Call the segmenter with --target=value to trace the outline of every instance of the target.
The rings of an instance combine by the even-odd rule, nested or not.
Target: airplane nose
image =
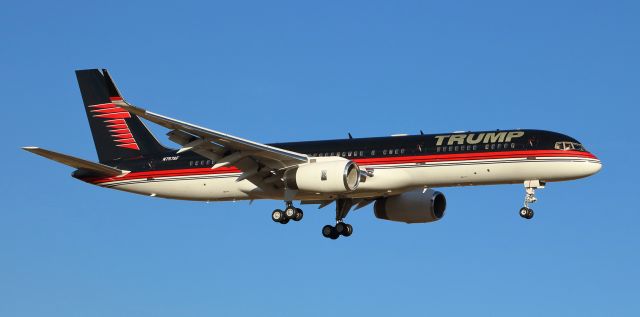
[[[600,160],[594,155],[593,158],[595,159],[589,161],[585,163],[584,170],[584,171],[587,177],[588,176],[595,174],[601,170],[602,168],[602,164]]]

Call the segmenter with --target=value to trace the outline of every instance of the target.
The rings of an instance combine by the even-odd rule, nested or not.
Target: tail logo
[[[89,106],[91,113],[94,118],[101,118],[106,125],[114,142],[116,143],[116,146],[139,151],[140,149],[132,133],[131,132],[125,119],[130,118],[132,114],[113,103],[118,97],[110,97],[112,103],[108,103],[92,105]]]

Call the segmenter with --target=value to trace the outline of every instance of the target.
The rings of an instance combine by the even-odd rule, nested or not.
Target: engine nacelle
[[[394,196],[377,199],[374,206],[374,213],[377,218],[386,220],[410,223],[423,223],[436,221],[441,219],[444,215],[446,207],[446,200],[444,194],[430,189],[424,191],[421,189]]]
[[[304,164],[287,170],[284,175],[284,180],[287,187],[291,189],[317,193],[343,193],[352,191],[358,188],[360,177],[360,171],[358,166],[355,162],[339,157],[331,158],[315,158],[316,162]]]

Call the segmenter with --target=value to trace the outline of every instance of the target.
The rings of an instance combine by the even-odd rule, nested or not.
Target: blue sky
[[[458,1],[426,2],[335,1],[179,2],[165,4],[153,1],[15,1],[3,3],[0,13],[0,80],[4,117],[0,222],[0,316],[172,316],[254,315],[269,316],[383,315],[600,316],[636,316],[640,314],[638,209],[637,132],[640,61],[640,5],[635,1]],[[558,131],[574,136],[605,163],[602,172],[588,179],[551,184],[539,193],[535,219],[526,222],[517,215],[524,193],[521,185],[441,189],[448,197],[448,213],[441,222],[414,225],[377,221],[370,208],[349,214],[347,221],[355,226],[353,237],[331,241],[321,237],[320,228],[334,218],[331,208],[317,211],[307,206],[304,221],[284,226],[272,223],[269,213],[282,203],[267,201],[212,204],[163,200],[92,187],[69,177],[70,169],[19,150],[19,146],[36,145],[91,159],[96,157],[73,70],[108,67],[126,98],[153,111],[261,142],[341,138],[349,132],[356,136],[483,129],[536,128]]]

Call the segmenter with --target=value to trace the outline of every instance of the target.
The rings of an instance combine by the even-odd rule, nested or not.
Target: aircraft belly
[[[160,179],[130,184],[115,185],[112,188],[129,192],[158,197],[175,199],[207,201],[223,200],[244,199],[250,198],[249,193],[259,190],[255,185],[246,180],[239,182],[235,181],[237,176],[234,177],[194,179],[176,179],[166,180]]]
[[[535,179],[549,181],[556,181],[580,178],[591,175],[599,170],[600,166],[596,161],[588,162],[583,158],[550,158],[539,157],[535,158],[523,158],[499,160],[487,160],[431,163],[420,163],[396,165],[365,166],[373,170],[374,176],[369,178],[359,186],[358,191],[395,190],[424,186],[432,187],[519,183],[525,180]]]
[[[559,181],[585,177],[594,173],[601,167],[599,161],[581,158],[536,157],[495,160],[477,160],[471,161],[416,163],[389,165],[370,165],[362,167],[373,172],[373,176],[360,183],[357,191],[339,196],[370,197],[398,193],[418,187],[437,187],[519,183],[525,180]],[[109,183],[102,186],[139,194],[174,199],[208,201],[259,199],[284,199],[282,191],[266,193],[248,180],[235,182],[239,174],[223,174],[214,176],[199,176],[147,179]],[[337,195],[298,192],[294,199],[331,199]]]

